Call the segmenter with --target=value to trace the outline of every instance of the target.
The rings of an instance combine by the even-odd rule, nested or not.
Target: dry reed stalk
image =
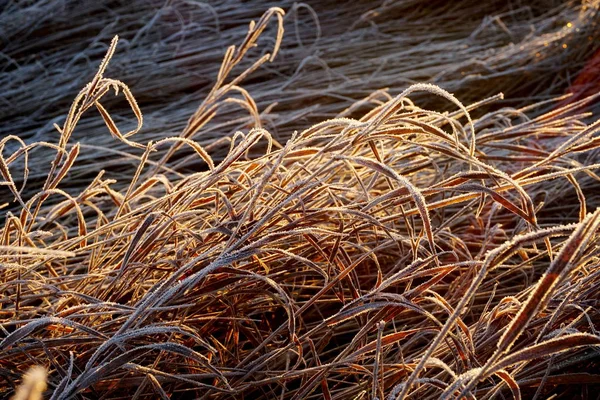
[[[215,157],[199,141],[215,109],[232,102],[231,92],[241,94],[235,119],[256,119],[257,106],[237,82],[272,57],[280,46],[283,11],[274,7],[249,27],[246,38],[226,52],[213,89],[188,120],[182,135],[149,141],[135,130],[123,134],[104,101],[109,90],[119,87],[141,126],[142,118],[132,89],[103,72],[116,46],[115,38],[96,76],[77,95],[55,141],[25,143],[12,136],[2,140],[3,179],[16,199],[26,192],[14,167],[36,157],[38,147],[51,154],[40,192],[11,207],[0,231],[0,376],[7,396],[26,367],[38,363],[47,367],[50,398],[279,398],[283,399],[450,398],[461,394],[467,398],[576,396],[600,381],[598,348],[600,272],[598,175],[600,122],[584,111],[598,99],[590,97],[541,113],[535,107],[548,109],[548,103],[516,108],[494,106],[501,95],[466,106],[437,85],[417,84],[361,113],[312,124],[278,146],[267,128],[237,131],[226,154]],[[94,107],[100,111],[102,123],[126,150],[142,149],[134,172],[115,182],[101,172],[88,181],[78,164],[89,165],[74,134]],[[258,62],[244,63],[245,55],[268,27],[279,32]],[[445,102],[444,113],[419,106],[424,94]],[[189,149],[186,165],[202,166],[194,172],[168,162]]]
[[[12,398],[10,400],[42,400],[42,395],[48,386],[46,384],[47,372],[44,367],[34,366],[27,371],[23,377],[23,381]]]

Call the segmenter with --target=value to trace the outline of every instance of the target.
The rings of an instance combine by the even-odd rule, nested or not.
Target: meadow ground
[[[593,398],[599,386],[600,217],[598,87],[598,2],[533,2],[526,6],[501,2],[419,2],[406,0],[394,3],[328,3],[251,7],[228,1],[207,5],[189,2],[105,4],[74,7],[68,2],[9,3],[0,15],[1,71],[0,171],[3,195],[0,257],[0,395],[30,400],[39,392],[52,399],[189,398],[314,399]]]

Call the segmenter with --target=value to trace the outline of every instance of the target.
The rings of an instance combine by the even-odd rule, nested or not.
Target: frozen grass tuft
[[[226,50],[212,87],[179,133],[146,140],[141,129],[146,120],[133,90],[106,70],[118,44],[115,36],[95,76],[82,88],[56,130],[59,139],[26,141],[10,135],[1,141],[0,173],[12,197],[0,231],[0,357],[3,394],[10,396],[27,367],[41,364],[48,370],[48,396],[52,399],[85,398],[213,398],[348,399],[544,397],[574,397],[600,381],[598,294],[600,290],[598,184],[600,124],[588,111],[598,100],[593,96],[564,103],[564,97],[519,108],[498,105],[501,94],[465,105],[444,88],[431,84],[416,84],[397,95],[359,103],[352,110],[310,125],[282,141],[260,122],[264,108],[241,85],[273,60],[282,47],[285,18],[281,8],[272,8],[249,26],[245,38]],[[119,144],[118,156],[134,162],[133,170],[114,181],[102,170],[89,179],[91,160],[82,158],[77,133],[85,131],[90,115],[104,125],[104,136]],[[228,150],[215,156],[203,133],[214,129],[220,110],[236,105],[227,118],[253,121],[252,126],[220,140]],[[107,105],[113,92],[123,96],[136,122],[126,130]],[[26,181],[45,163],[46,168],[37,192]],[[259,40],[270,31],[271,41]]]

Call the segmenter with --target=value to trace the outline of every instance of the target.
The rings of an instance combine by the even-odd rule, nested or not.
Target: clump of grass
[[[94,79],[79,93],[61,127],[59,143],[39,142],[28,144],[13,136],[15,150],[1,156],[2,177],[18,202],[14,212],[7,212],[0,236],[0,288],[2,292],[0,360],[6,395],[26,368],[37,363],[47,367],[50,398],[238,398],[327,399],[467,398],[572,396],[600,380],[592,371],[598,368],[599,214],[596,194],[600,121],[587,123],[591,115],[583,110],[597,99],[590,96],[536,116],[534,109],[548,104],[536,104],[523,108],[492,108],[500,95],[465,106],[451,93],[431,84],[415,84],[396,96],[374,104],[359,117],[342,116],[313,124],[280,144],[264,127],[238,132],[228,140],[229,151],[218,161],[196,140],[220,106],[234,102],[256,119],[260,108],[238,83],[276,55],[282,38],[283,10],[274,7],[251,25],[243,42],[227,49],[215,85],[179,135],[145,143],[135,135],[144,120],[133,94],[124,83],[103,76],[118,41],[114,40]],[[95,107],[115,140],[142,152],[133,174],[122,177],[119,184],[100,173],[76,194],[59,187],[84,176],[77,168],[80,145],[69,141],[83,116]],[[14,172],[17,162],[26,166],[37,148],[54,153],[41,192],[27,196]],[[109,90],[122,91],[138,121],[135,129],[123,134],[104,103]],[[233,73],[273,19],[278,33],[270,51],[238,74]],[[445,113],[425,108],[411,99],[420,92],[446,101]],[[173,167],[172,161],[187,147],[195,156],[195,172]],[[492,111],[473,117],[484,106]]]

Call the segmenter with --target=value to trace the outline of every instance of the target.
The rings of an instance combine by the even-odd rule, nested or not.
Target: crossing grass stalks
[[[323,1],[297,4],[290,0],[243,4],[230,0],[203,3],[179,0],[169,1],[159,0],[118,2],[94,1],[78,2],[37,0],[28,2],[8,2],[0,16],[0,137],[17,133],[27,143],[60,139],[52,124],[61,123],[75,93],[91,79],[113,36],[120,35],[119,57],[114,57],[109,71],[130,87],[144,113],[144,128],[137,138],[142,143],[178,134],[186,127],[188,119],[213,88],[225,48],[244,39],[248,20],[257,19],[269,5],[285,8],[284,26],[288,34],[282,39],[279,57],[259,68],[242,83],[256,105],[257,113],[240,113],[238,100],[221,105],[216,115],[200,130],[192,134],[193,139],[207,148],[218,162],[227,154],[228,145],[218,139],[255,127],[267,129],[277,141],[285,142],[294,130],[301,131],[319,122],[339,116],[358,118],[373,106],[389,100],[411,84],[425,82],[438,85],[468,104],[504,92],[505,98],[496,105],[522,107],[573,91],[577,100],[597,92],[598,65],[590,61],[599,49],[600,19],[597,1],[472,1]],[[125,142],[116,142],[106,135],[103,121],[93,112],[83,115],[74,139],[81,143],[79,161],[71,170],[85,176],[68,181],[78,191],[90,180],[88,171],[100,161],[111,179],[136,165],[141,152],[132,152]],[[106,95],[104,104],[117,125],[128,132],[138,124],[126,101]],[[251,49],[233,73],[237,75],[263,54],[263,50],[274,42],[276,34],[274,25],[261,37],[258,48]],[[168,163],[175,170],[194,171],[198,166],[192,153],[184,152]],[[448,104],[433,96],[415,92],[412,97],[424,108],[448,110]],[[45,180],[45,170],[32,167],[31,183]],[[46,166],[51,156],[39,151],[34,160]],[[245,102],[244,93],[231,96]],[[33,194],[40,188],[30,185]]]
[[[276,57],[283,41],[284,11],[273,7],[248,27],[247,36],[226,50],[212,86],[179,133],[149,140],[140,131],[147,119],[127,83],[109,77],[111,58],[119,58],[114,38],[95,76],[85,85],[55,129],[59,140],[26,140],[7,135],[1,142],[0,172],[11,195],[0,235],[0,377],[3,396],[11,396],[25,371],[35,364],[47,368],[48,398],[190,398],[371,399],[422,398],[576,398],[600,383],[598,294],[600,290],[598,184],[600,122],[589,113],[598,96],[568,101],[563,97],[522,107],[499,105],[502,95],[483,97],[467,106],[444,88],[428,83],[413,84],[395,96],[385,95],[378,101],[362,103],[354,111],[317,122],[281,141],[259,120],[264,109],[241,85]],[[103,137],[119,144],[119,155],[135,163],[132,171],[114,180],[101,170],[89,180],[91,159],[81,159],[82,142],[76,136],[91,124],[90,114],[104,126]],[[228,150],[215,156],[203,134],[222,107],[238,106],[230,120],[250,119],[254,125],[222,140]],[[136,122],[127,133],[106,104],[115,91],[122,94]],[[45,162],[46,170],[37,193],[28,187],[27,178]],[[272,41],[259,42],[263,32],[273,32]],[[441,104],[438,109],[420,104]]]

